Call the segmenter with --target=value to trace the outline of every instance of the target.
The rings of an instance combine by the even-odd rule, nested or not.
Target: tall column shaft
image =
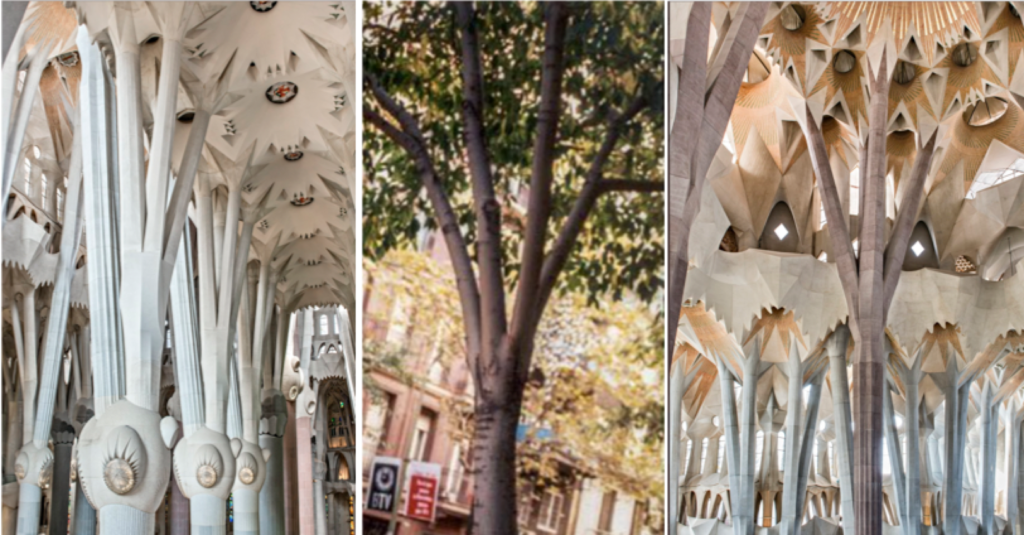
[[[682,362],[676,361],[670,368],[669,407],[669,475],[669,534],[674,535],[678,530],[678,525],[680,521],[679,502],[679,478],[680,466],[683,461],[682,454],[686,452],[681,450],[680,434],[681,428],[683,377]],[[722,396],[726,395],[724,390]]]
[[[298,500],[298,511],[299,531],[300,535],[315,535],[314,507],[315,499],[313,492],[313,461],[311,447],[311,434],[312,418],[304,416],[296,419],[296,457]]]
[[[981,398],[980,408],[981,452],[980,480],[981,500],[981,509],[980,514],[984,535],[994,535],[995,496],[996,486],[996,446],[998,429],[997,406],[993,406],[994,387],[986,378]]]
[[[282,443],[284,454],[282,461],[285,485],[284,487],[285,535],[299,535],[299,492],[298,488],[299,482],[297,460],[297,449],[298,432],[296,418],[296,403],[288,400],[287,404],[288,412],[288,419],[285,429],[285,433]]]
[[[236,535],[260,535],[260,498],[259,494],[250,489],[238,489],[236,488],[233,493],[234,517],[233,533]],[[273,532],[268,532],[268,535],[272,535]]]
[[[182,494],[179,486],[172,473],[172,479],[170,483],[170,531],[171,535],[189,535],[190,521],[190,500]]]
[[[284,495],[286,484],[284,480],[284,465],[283,461],[284,453],[282,438],[277,436],[261,434],[259,438],[261,448],[268,449],[271,453],[266,465],[266,479],[259,495],[260,523],[260,532],[266,535],[285,534],[284,501]]]
[[[19,500],[17,530],[17,535],[38,535],[42,503],[42,490],[38,486],[26,483],[22,483],[19,488]]]
[[[102,507],[99,512],[99,519],[100,531],[102,535],[141,535],[155,533],[155,515],[124,505],[115,504]]]
[[[190,499],[190,512],[191,534],[196,535],[200,534],[219,535],[226,535],[227,531],[226,508],[226,500],[211,494],[198,494]]]
[[[327,535],[327,523],[325,501],[325,497],[322,479],[317,478],[313,480],[313,502],[312,504],[316,535]]]
[[[97,521],[96,512],[85,496],[82,484],[80,482],[76,486],[76,493],[74,513],[74,528],[73,535],[95,535],[97,532]]]
[[[72,454],[72,443],[54,443],[54,459],[50,514],[50,533],[55,534],[66,534],[68,530],[68,516],[70,492],[70,469]]]
[[[830,353],[830,362],[831,386],[836,433],[835,455],[839,473],[840,499],[842,519],[842,525],[845,533],[855,533],[855,528],[853,470],[852,422],[846,361],[846,344],[842,344],[841,351],[835,354]]]

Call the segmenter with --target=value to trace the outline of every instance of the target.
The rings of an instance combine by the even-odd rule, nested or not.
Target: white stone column
[[[849,534],[855,533],[856,520],[854,513],[854,494],[852,462],[853,458],[852,422],[847,371],[847,356],[850,331],[845,325],[836,329],[826,343],[830,364],[830,377],[836,435],[834,451],[837,461],[840,489],[840,498],[844,533]]]

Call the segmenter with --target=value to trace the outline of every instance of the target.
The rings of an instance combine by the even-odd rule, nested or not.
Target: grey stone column
[[[945,475],[944,492],[945,496],[943,527],[943,535],[960,535],[963,494],[964,462],[969,391],[970,383],[961,387],[957,386],[955,377],[952,385],[946,389],[945,430]],[[956,366],[953,361],[950,366]]]
[[[893,484],[896,496],[895,502],[900,524],[904,529],[903,531],[906,535],[907,518],[906,489],[906,480],[903,468],[899,437],[895,424],[895,417],[890,386],[887,380],[883,394],[883,410],[884,432],[888,450]]]
[[[27,483],[21,483],[19,490],[19,505],[18,510],[17,535],[38,535],[39,521],[41,512],[42,500],[42,489],[35,485]]]
[[[779,533],[783,535],[798,535],[802,511],[798,509],[800,488],[798,482],[801,451],[801,442],[803,435],[803,401],[802,397],[803,381],[803,366],[798,350],[799,343],[791,338],[788,361],[784,367],[788,378],[788,394],[786,418],[786,434],[788,443],[785,451],[784,466],[785,466],[782,505],[779,516]]]
[[[183,495],[177,482],[172,479],[170,486],[170,531],[171,535],[189,535],[190,529],[190,500]]]
[[[286,428],[288,414],[287,403],[283,395],[275,390],[264,390],[263,401],[261,405],[262,416],[260,424],[259,446],[271,452],[266,464],[266,479],[259,493],[260,530],[263,535],[285,534],[285,503],[284,452],[283,437]]]
[[[299,529],[298,479],[297,466],[297,423],[295,419],[296,405],[295,401],[287,401],[287,407],[288,415],[282,445],[284,453],[282,460],[285,485],[284,490],[285,535],[299,535]]]
[[[97,524],[96,511],[89,502],[84,493],[83,487],[80,483],[76,485],[76,493],[74,513],[74,528],[73,535],[96,535],[97,531]]]
[[[995,535],[994,530],[996,471],[996,448],[998,428],[998,405],[993,403],[994,387],[987,378],[983,378],[982,396],[979,404],[981,440],[981,460],[979,485],[981,493],[981,508],[980,515],[982,523],[983,533],[987,535]]]
[[[313,462],[313,509],[316,535],[327,535],[326,511],[325,506],[324,482],[323,481],[326,474],[326,463],[316,458]]]
[[[739,509],[739,489],[741,485],[739,470],[741,466],[739,449],[739,427],[737,422],[736,403],[734,392],[734,379],[731,373],[727,368],[724,359],[718,358],[717,362],[719,381],[721,392],[723,415],[723,435],[725,439],[726,455],[726,460],[728,468],[730,494],[730,516]],[[681,462],[682,458],[677,458],[675,462]],[[679,421],[674,423],[679,426]]]
[[[755,338],[753,345],[750,350],[745,351],[746,357],[743,366],[740,418],[740,466],[737,471],[740,485],[738,493],[740,498],[733,513],[734,531],[736,535],[753,535],[755,528],[754,509],[756,445],[756,386],[761,373],[760,348],[760,340]]]
[[[841,326],[835,330],[828,340],[826,347],[829,355],[834,418],[836,430],[836,443],[834,449],[838,466],[840,489],[840,498],[844,533],[849,534],[855,533],[855,521],[854,508],[852,420],[847,371],[847,355],[850,332],[846,326]]]
[[[53,427],[51,433],[54,445],[54,462],[50,514],[50,531],[54,534],[66,534],[68,530],[68,515],[70,492],[70,475],[73,445],[75,436],[75,431],[71,424],[59,416],[54,418]]]

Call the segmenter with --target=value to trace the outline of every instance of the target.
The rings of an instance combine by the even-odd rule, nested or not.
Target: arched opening
[[[800,241],[797,226],[791,210],[785,202],[778,202],[769,214],[762,232],[761,245],[762,249],[780,252],[794,253],[798,251]]]
[[[925,268],[931,268],[938,269],[939,264],[934,242],[928,227],[923,221],[919,221],[913,230],[907,245],[908,249],[905,255],[902,269],[905,271],[913,271]]]
[[[1024,256],[1024,229],[1017,227],[1013,227],[1005,230],[993,244],[981,266],[981,273],[986,280],[1000,280],[1011,277],[1021,270],[1020,261]]]

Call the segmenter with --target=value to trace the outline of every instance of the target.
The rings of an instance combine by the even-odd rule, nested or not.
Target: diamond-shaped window
[[[922,245],[920,241],[916,241],[912,244],[911,249],[914,254],[919,257],[925,250],[924,246]]]
[[[777,228],[774,229],[774,233],[777,235],[780,240],[784,239],[789,233],[788,229],[786,228],[784,224],[780,224]]]

